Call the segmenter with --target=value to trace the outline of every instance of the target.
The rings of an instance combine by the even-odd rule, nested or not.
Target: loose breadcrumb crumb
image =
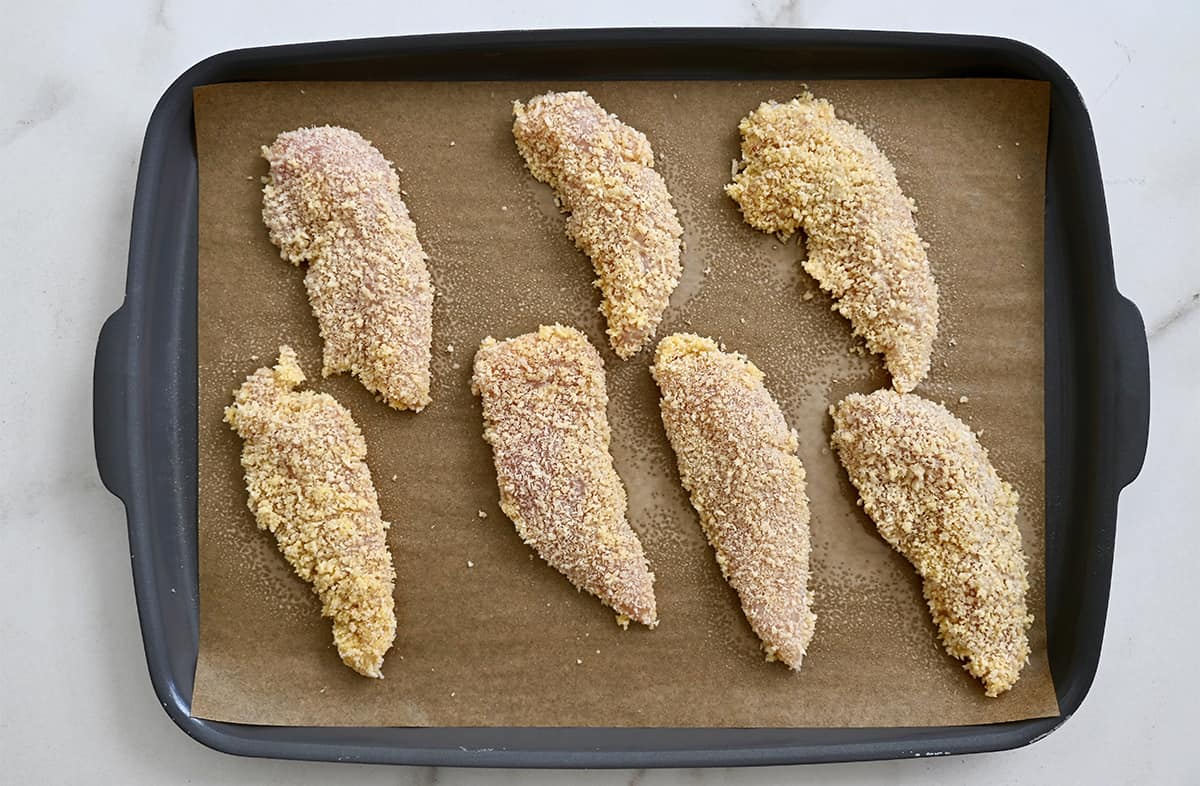
[[[626,493],[611,460],[605,377],[600,355],[580,331],[556,324],[506,341],[485,338],[476,354],[472,388],[481,397],[484,419],[484,438],[493,448],[502,511],[512,520],[521,538],[578,588],[591,593],[620,614],[652,627],[658,624],[653,579],[640,541],[626,519]]]
[[[324,341],[324,375],[349,371],[393,408],[419,410],[429,403],[433,292],[423,250],[407,208],[400,195],[398,175],[380,152],[353,130],[326,126],[285,132],[261,152],[270,164],[270,182],[264,187],[263,219],[283,258],[297,265],[309,262],[304,283]]]
[[[689,334],[674,334],[660,342],[651,372],[662,392],[661,413],[667,435],[677,458],[679,472],[724,576],[739,594],[746,618],[763,643],[768,660],[778,660],[799,671],[815,626],[809,564],[810,555],[809,512],[804,469],[797,455],[797,437],[763,383],[764,374],[742,355],[723,352],[713,340]]]
[[[803,228],[808,251],[802,267],[837,299],[834,308],[847,317],[873,353],[882,354],[897,391],[909,392],[927,375],[938,322],[938,292],[913,218],[914,204],[902,194],[892,164],[859,127],[837,118],[830,102],[806,93],[787,103],[766,102],[741,121],[743,167],[725,190],[740,206],[745,220],[756,228],[785,238]]]
[[[237,391],[234,403],[225,409],[224,418],[244,440],[242,459],[250,507],[260,528],[271,532],[288,562],[322,600],[322,614],[332,618],[334,640],[343,663],[364,676],[380,678],[384,655],[394,642],[396,627],[393,596],[395,573],[384,534],[390,524],[382,520],[375,489],[366,462],[366,442],[350,413],[329,395],[293,389],[306,380],[290,347],[282,346],[276,367],[258,369]]]
[[[1015,684],[1030,652],[1027,630],[1033,619],[1026,608],[1027,570],[1016,520],[1019,495],[999,477],[971,429],[943,407],[915,395],[881,389],[869,395],[853,394],[829,409],[835,426],[831,441],[860,495],[860,502],[885,539],[912,563],[924,580],[924,593],[946,651],[983,683],[988,697],[995,697]]]
[[[607,319],[610,344],[622,359],[637,353],[654,334],[683,271],[680,263],[682,228],[663,179],[654,168],[654,155],[645,136],[606,111],[585,92],[544,93],[525,104],[514,102],[514,139],[533,177],[553,187],[562,210],[567,213],[566,230],[579,249],[592,259],[603,298],[601,308]]]

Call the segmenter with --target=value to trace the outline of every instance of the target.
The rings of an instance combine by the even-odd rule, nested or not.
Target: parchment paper
[[[938,644],[914,571],[877,534],[828,446],[828,406],[847,394],[888,384],[878,357],[858,355],[848,325],[799,266],[803,248],[753,231],[722,191],[738,152],[737,122],[765,98],[788,99],[802,89],[796,82],[422,83],[252,83],[201,87],[194,96],[200,171],[199,287],[199,520],[200,642],[192,712],[213,720],[288,725],[777,726],[907,726],[978,723],[1057,715],[1044,627],[1043,300],[1043,200],[1049,90],[1044,83],[999,80],[812,82],[809,87],[867,130],[895,163],[903,189],[919,203],[918,221],[941,289],[942,320],[930,379],[917,391],[950,407],[979,432],[999,471],[1021,494],[1020,523],[1031,574],[1032,657],[1014,691],[994,700]],[[686,329],[717,337],[758,363],[799,438],[812,504],[817,631],[801,674],[767,662],[716,564],[679,482],[659,416],[648,351],[623,363],[607,347],[590,263],[567,238],[549,190],[528,176],[512,141],[510,103],[550,88],[589,90],[606,108],[648,134],[686,231],[685,273],[658,335]],[[433,404],[420,414],[398,413],[377,402],[349,375],[320,379],[320,342],[298,270],[280,259],[261,222],[261,148],[283,130],[326,122],[358,130],[395,163],[437,286],[434,325]],[[514,336],[558,320],[586,331],[606,359],[615,463],[629,490],[629,515],[656,574],[661,627],[618,629],[611,612],[534,556],[499,509],[490,450],[481,437],[480,406],[468,388],[473,354],[483,336]],[[397,569],[398,638],[379,681],[360,678],[340,663],[316,597],[291,571],[247,509],[237,436],[220,419],[233,389],[287,341],[296,349],[313,388],[329,392],[350,409],[363,430]]]

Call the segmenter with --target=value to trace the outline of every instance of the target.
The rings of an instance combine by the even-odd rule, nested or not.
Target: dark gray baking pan
[[[1143,322],[1135,306],[1116,291],[1104,195],[1090,120],[1077,89],[1060,67],[1036,49],[1010,40],[946,35],[820,30],[698,29],[625,29],[454,34],[292,45],[226,52],[195,65],[172,84],[153,111],[144,141],[134,203],[125,303],[103,325],[96,357],[94,407],[97,462],[104,484],[126,504],[135,591],[151,680],[165,710],[186,733],[212,748],[241,755],[385,763],[539,767],[622,767],[748,765],[894,758],[1000,750],[1024,745],[1053,731],[1079,707],[1094,678],[1105,624],[1119,490],[1137,476],[1145,454],[1149,417],[1148,353]],[[248,80],[514,80],[552,77],[559,79],[781,79],[1002,77],[1047,80],[1052,86],[1045,220],[1045,379],[1047,556],[1049,656],[1062,715],[1056,718],[977,726],[918,728],[672,729],[588,728],[371,728],[265,727],[214,722],[190,717],[197,648],[197,165],[192,118],[192,89],[199,85]]]

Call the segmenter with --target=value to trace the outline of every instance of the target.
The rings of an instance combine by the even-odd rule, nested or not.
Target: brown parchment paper
[[[814,82],[809,87],[867,130],[894,162],[903,188],[919,205],[918,221],[940,286],[942,320],[930,378],[917,391],[950,407],[979,432],[999,471],[1021,494],[1020,523],[1030,567],[1033,655],[1014,691],[994,700],[939,646],[914,571],[877,534],[828,446],[828,406],[852,391],[871,391],[889,382],[877,357],[856,354],[849,327],[798,264],[804,248],[751,230],[722,191],[738,149],[737,122],[765,98],[787,99],[802,89],[796,82],[402,83],[252,83],[201,87],[194,96],[200,176],[199,280],[199,521],[200,643],[192,712],[213,720],[286,725],[865,726],[968,724],[1057,715],[1044,627],[1043,302],[1043,195],[1049,93],[1043,83],[999,80]],[[716,337],[757,363],[799,437],[811,501],[817,631],[801,674],[767,662],[720,573],[678,479],[661,424],[648,351],[622,363],[607,346],[590,263],[568,239],[548,188],[529,177],[512,141],[510,102],[550,88],[589,90],[605,107],[648,135],[685,228],[684,274],[658,335],[686,329]],[[261,222],[261,147],[291,128],[328,122],[358,130],[395,163],[435,280],[433,403],[421,414],[398,413],[375,401],[352,376],[320,379],[320,340],[300,271],[280,259]],[[615,463],[629,490],[629,515],[656,573],[660,628],[617,628],[613,613],[536,558],[499,509],[490,449],[482,440],[480,405],[468,388],[473,354],[483,336],[510,337],[558,320],[586,331],[606,359]],[[232,390],[287,342],[296,348],[312,387],[331,393],[351,410],[364,431],[397,570],[398,637],[379,681],[360,678],[340,663],[316,597],[295,577],[246,508],[239,440],[221,419]]]

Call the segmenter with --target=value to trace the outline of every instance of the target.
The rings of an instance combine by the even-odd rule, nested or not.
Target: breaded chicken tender
[[[667,435],[677,458],[679,472],[724,576],[738,594],[747,620],[764,645],[768,660],[778,660],[799,671],[816,623],[810,580],[810,518],[804,469],[797,455],[797,437],[763,383],[765,375],[741,354],[723,352],[712,340],[688,334],[675,334],[660,341],[651,371],[661,390],[661,414]]]
[[[235,403],[225,409],[225,419],[244,441],[241,463],[245,472],[249,508],[254,512],[259,528],[273,532],[279,548],[296,572],[321,599],[323,616],[332,617],[334,641],[343,663],[363,676],[380,678],[384,655],[394,642],[396,627],[393,593],[396,575],[384,535],[390,524],[382,520],[375,488],[365,461],[367,444],[349,412],[329,395],[293,389],[305,380],[292,348],[283,345],[275,368],[259,368],[235,393]]]
[[[680,261],[682,229],[663,178],[654,169],[654,156],[646,136],[607,112],[585,92],[552,92],[532,98],[528,103],[514,102],[514,137],[532,175],[555,189],[561,209],[567,213],[566,233],[593,262],[612,349],[622,358],[632,357],[653,336],[682,273]]]
[[[350,371],[370,390],[395,409],[422,410],[430,401],[430,372],[433,292],[423,250],[407,208],[399,192],[399,179],[388,160],[358,133],[343,128],[324,126],[285,132],[261,152],[270,164],[270,179],[264,189],[263,219],[283,258],[297,265],[309,262],[304,283],[324,341],[324,375]]]
[[[611,460],[605,376],[600,355],[583,334],[571,327],[541,326],[537,332],[498,342],[489,337],[482,342],[474,360],[473,391],[482,398],[485,440],[492,446],[503,512],[512,520],[521,538],[579,589],[587,591],[618,612],[618,623],[626,627],[630,618],[653,628],[658,623],[652,574],[639,539],[626,518],[626,492]]]
[[[808,252],[802,267],[838,300],[835,305],[873,353],[882,354],[896,390],[908,393],[927,376],[939,319],[938,290],[913,218],[914,204],[902,194],[892,164],[860,128],[836,117],[831,103],[806,93],[787,103],[766,102],[741,121],[742,165],[725,191],[740,205],[744,218],[752,227],[785,237],[802,228]]]
[[[1019,495],[999,477],[972,430],[942,406],[915,395],[880,390],[869,395],[853,394],[830,409],[835,429],[831,441],[861,498],[861,503],[885,539],[912,563],[924,580],[924,594],[946,650],[983,683],[989,698],[1013,687],[1030,653],[1027,631],[1033,620],[1026,607],[1027,570],[1016,520]]]

